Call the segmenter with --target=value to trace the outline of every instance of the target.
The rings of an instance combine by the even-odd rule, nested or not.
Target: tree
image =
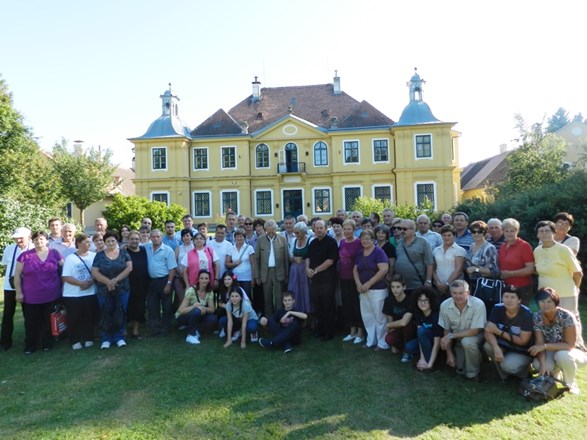
[[[553,133],[557,131],[569,123],[569,116],[568,112],[561,107],[548,119],[547,133]]]
[[[565,141],[552,133],[544,133],[542,129],[542,123],[535,123],[529,129],[526,123],[520,115],[516,115],[517,126],[520,131],[520,137],[521,145],[507,157],[508,167],[503,181],[495,186],[494,192],[497,197],[510,197],[520,192],[547,184],[560,182],[565,177],[567,170],[563,165],[563,160],[565,153]]]
[[[80,209],[80,223],[84,223],[84,210],[92,204],[105,198],[114,185],[114,174],[116,167],[109,162],[113,153],[109,150],[103,151],[99,148],[92,147],[85,149],[79,144],[74,146],[72,152],[68,150],[66,141],[62,139],[61,143],[56,144],[53,149],[53,167],[61,183],[63,194]]]
[[[168,207],[165,203],[159,202],[151,202],[146,198],[138,196],[123,196],[119,194],[114,196],[112,204],[105,209],[104,216],[108,222],[109,228],[113,228],[119,230],[122,225],[127,225],[134,229],[139,229],[142,218],[147,217],[151,219],[153,223],[153,228],[164,229],[164,223],[168,220],[173,220],[177,225],[181,225],[181,219],[185,213],[185,209],[181,206],[176,204],[172,204]]]

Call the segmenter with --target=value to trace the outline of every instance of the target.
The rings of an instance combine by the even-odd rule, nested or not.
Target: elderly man
[[[385,208],[382,212],[382,216],[383,224],[385,224],[390,230],[391,231],[393,226],[392,223],[395,217],[395,214],[393,210],[389,208]]]
[[[323,220],[317,220],[314,224],[314,238],[309,246],[308,257],[305,261],[306,267],[306,274],[311,279],[310,295],[317,321],[317,334],[323,341],[327,341],[333,338],[336,330],[336,309],[335,288],[337,275],[335,263],[338,258],[338,246],[335,239],[327,235],[325,223]]]
[[[22,252],[35,248],[30,240],[31,230],[25,227],[19,227],[13,231],[12,237],[15,243],[9,245],[5,248],[0,265],[6,266],[3,289],[4,291],[4,309],[2,319],[0,338],[0,351],[3,352],[11,348],[13,341],[14,317],[16,309],[16,291],[13,282],[13,278],[18,258]]]
[[[283,290],[288,276],[288,264],[289,260],[288,245],[285,238],[281,235],[277,234],[277,223],[273,220],[268,220],[265,224],[265,229],[266,233],[258,238],[255,247],[253,272],[257,285],[263,285],[264,307],[264,315],[269,316],[273,314],[276,309],[281,308]]]
[[[359,211],[353,211],[351,214],[351,219],[354,220],[357,227],[354,234],[357,238],[359,237],[362,231],[362,227],[360,225],[362,224],[363,216],[361,212]]]
[[[94,228],[95,229],[94,234],[99,233],[103,235],[108,230],[108,226],[107,221],[105,218],[101,217],[95,219]],[[90,251],[93,252],[97,252],[98,250],[95,245],[94,240],[94,235],[90,238],[92,239],[92,243],[90,247]]]
[[[502,231],[502,223],[500,219],[496,218],[492,218],[487,221],[489,237],[487,240],[488,242],[494,245],[498,252],[501,246],[505,241],[505,237]]]
[[[453,225],[455,229],[455,242],[467,251],[473,243],[473,239],[470,231],[468,230],[469,218],[467,214],[463,212],[456,212],[453,217]]]
[[[144,217],[141,221],[141,227],[148,227],[150,231],[151,230],[153,225],[152,223],[153,223],[151,219],[147,217]]]
[[[428,216],[424,214],[417,217],[417,226],[418,230],[416,233],[417,236],[426,239],[429,244],[432,252],[436,247],[443,245],[442,238],[440,234],[431,230],[430,229],[430,220]]]
[[[151,243],[145,246],[147,253],[148,269],[150,280],[147,295],[147,306],[149,321],[149,325],[152,336],[166,336],[169,330],[172,316],[172,285],[174,278],[177,264],[174,251],[162,242],[162,235],[161,231],[157,229],[152,229],[150,235]]]
[[[77,248],[76,247],[75,240],[76,228],[74,224],[70,223],[67,223],[63,225],[60,238],[56,240],[48,242],[48,246],[50,249],[54,249],[58,251],[64,259],[69,255],[76,252]]]
[[[416,236],[415,231],[415,224],[413,220],[406,219],[401,222],[402,237],[397,244],[396,249],[396,262],[394,268],[394,272],[402,275],[406,285],[406,291],[409,293],[415,289],[423,287],[432,287],[433,265],[433,261],[432,252],[428,243],[424,238]]]
[[[440,305],[439,324],[444,330],[444,335],[440,341],[441,349],[446,351],[447,357],[447,366],[456,367],[457,373],[473,381],[478,381],[482,359],[481,345],[484,339],[484,330],[486,323],[486,309],[483,301],[470,295],[468,282],[462,280],[455,280],[450,285],[451,296]]]

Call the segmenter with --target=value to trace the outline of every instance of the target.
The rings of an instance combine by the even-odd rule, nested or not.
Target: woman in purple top
[[[64,260],[58,251],[47,247],[48,236],[43,230],[33,233],[32,238],[35,248],[22,253],[18,258],[15,273],[15,280],[16,300],[22,304],[25,326],[25,354],[32,354],[37,348],[39,341],[41,342],[41,348],[45,351],[51,350],[53,342],[51,331],[50,316],[57,301],[61,295],[61,283],[60,270]]]
[[[339,244],[339,274],[341,294],[343,318],[346,326],[350,327],[350,333],[342,339],[345,342],[353,341],[354,344],[359,344],[363,341],[364,335],[359,300],[359,296],[353,278],[353,271],[356,255],[362,250],[361,241],[354,236],[355,227],[355,223],[353,219],[348,219],[343,222],[343,238]]]
[[[366,348],[375,348],[375,350],[386,350],[390,347],[385,340],[387,319],[383,313],[383,305],[388,295],[388,291],[384,279],[389,269],[389,263],[386,253],[380,248],[375,246],[376,239],[374,231],[366,229],[361,233],[360,239],[363,249],[356,256],[353,272],[356,288],[360,295],[360,307],[362,319],[367,333]]]

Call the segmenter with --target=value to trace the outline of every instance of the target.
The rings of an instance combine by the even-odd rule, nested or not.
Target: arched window
[[[285,156],[286,168],[288,172],[298,172],[298,149],[296,144],[291,142],[286,144],[284,149],[285,151]]]
[[[256,167],[259,168],[269,168],[269,147],[265,144],[259,144],[256,148]]]
[[[328,166],[328,152],[326,143],[319,141],[314,146],[314,166]]]

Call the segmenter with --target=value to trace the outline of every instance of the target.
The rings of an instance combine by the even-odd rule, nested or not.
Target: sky
[[[584,31],[587,3],[576,1],[510,1],[474,2],[470,1],[308,0],[223,0],[211,1],[187,0],[104,0],[97,2],[46,0],[16,1],[0,0],[0,73],[13,95],[14,106],[24,117],[42,148],[49,151],[61,138],[113,150],[115,162],[129,168],[133,154],[129,138],[141,136],[161,113],[160,95],[171,85],[179,99],[179,116],[193,129],[221,107],[226,111],[251,94],[253,77],[258,76],[263,88],[331,83],[337,69],[343,91],[359,101],[366,100],[396,122],[408,101],[408,82],[415,66],[425,82],[423,97],[439,120],[457,123],[454,128],[460,132],[460,166],[497,154],[501,144],[515,147],[514,115],[519,112],[528,123],[540,122],[562,106],[572,116],[580,112],[587,117],[587,62]]]

